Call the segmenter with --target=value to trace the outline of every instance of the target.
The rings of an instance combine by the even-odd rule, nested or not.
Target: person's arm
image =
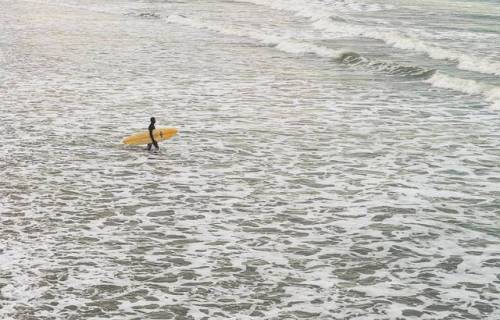
[[[149,134],[153,144],[156,146],[157,144],[156,140],[154,139],[153,130],[154,130],[153,128],[149,128]]]

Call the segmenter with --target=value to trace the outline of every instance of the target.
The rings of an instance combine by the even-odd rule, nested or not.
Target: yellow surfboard
[[[143,131],[145,132],[136,133],[124,138],[122,142],[129,145],[140,145],[147,144],[152,142],[148,131]],[[154,138],[157,142],[169,139],[177,134],[178,130],[175,128],[158,128],[153,131]]]

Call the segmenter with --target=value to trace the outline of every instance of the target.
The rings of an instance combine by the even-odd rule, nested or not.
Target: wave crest
[[[433,59],[439,60],[454,61],[458,69],[486,74],[491,74],[500,76],[500,62],[491,61],[490,59],[477,57],[464,53],[440,47],[393,30],[386,30],[380,27],[357,25],[347,22],[347,18],[337,16],[336,12],[344,12],[334,5],[335,12],[321,3],[311,2],[307,2],[300,0],[287,1],[277,0],[246,0],[248,2],[269,7],[274,9],[291,12],[298,16],[309,18],[312,22],[313,27],[319,30],[330,32],[334,34],[343,33],[348,35],[369,38],[383,41],[388,45],[395,48],[422,53]],[[382,7],[379,9],[390,9],[390,7]],[[356,5],[349,4],[352,7]]]
[[[453,90],[472,95],[482,95],[486,101],[491,102],[495,108],[500,108],[500,87],[491,86],[474,80],[458,78],[449,76],[442,73],[438,72],[431,77],[424,81],[435,87]]]
[[[171,15],[166,20],[167,22],[180,24],[202,29],[210,30],[228,35],[251,38],[264,44],[285,52],[296,54],[314,54],[321,57],[331,58],[351,66],[358,66],[394,75],[406,76],[413,78],[421,79],[435,87],[454,90],[467,94],[476,95],[482,95],[488,102],[492,102],[495,107],[500,107],[500,87],[496,87],[472,80],[458,78],[452,77],[436,71],[414,66],[404,66],[392,63],[373,61],[355,52],[349,51],[344,49],[336,50],[326,47],[303,42],[279,36],[266,34],[254,31],[247,31],[220,26],[177,15]]]
[[[245,31],[216,25],[181,16],[171,15],[166,21],[176,23],[213,31],[229,35],[251,38],[281,51],[294,54],[314,54],[320,57],[335,59],[340,62],[353,66],[361,66],[368,69],[390,74],[420,78],[427,78],[433,74],[436,70],[430,70],[414,66],[404,66],[392,63],[373,61],[354,52],[343,49],[336,50],[323,46],[313,44],[279,36],[266,34],[254,31]]]
[[[436,69],[427,69],[416,66],[407,66],[401,65],[394,63],[373,61],[354,52],[346,52],[340,56],[339,60],[345,64],[354,65],[362,65],[370,69],[390,74],[414,78],[420,78],[427,79],[436,73]]]
[[[429,44],[421,40],[407,36],[399,32],[386,30],[379,30],[362,26],[336,21],[330,18],[321,18],[312,23],[313,27],[319,30],[335,33],[344,33],[351,36],[356,36],[380,40],[393,47],[404,50],[412,51],[425,54],[433,59],[438,60],[455,61],[458,69],[486,74],[500,75],[500,63],[483,58],[474,57],[467,54]]]
[[[318,56],[337,59],[346,52],[344,49],[338,50],[299,41],[281,36],[265,34],[260,32],[252,31],[247,31],[239,29],[235,29],[228,27],[224,27],[201,21],[176,15],[172,15],[167,18],[167,22],[191,26],[197,28],[204,29],[230,35],[249,38],[253,39],[282,51],[294,54],[314,54]]]

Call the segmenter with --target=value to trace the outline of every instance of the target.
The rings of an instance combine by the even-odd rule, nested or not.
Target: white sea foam
[[[440,47],[410,36],[404,34],[400,32],[378,27],[369,27],[342,22],[338,22],[328,18],[322,18],[313,22],[313,26],[318,29],[334,33],[339,33],[351,36],[356,36],[370,38],[383,41],[387,44],[395,48],[421,53],[425,54],[433,59],[440,60],[446,60],[456,62],[459,69],[487,74],[500,75],[500,63],[484,58],[475,57],[471,55]]]
[[[349,19],[345,16],[342,16],[342,20],[350,20],[347,22],[333,21],[331,18],[336,16],[342,12],[337,6],[327,7],[321,4],[301,1],[294,1],[248,0],[256,4],[268,6],[275,9],[293,12],[298,16],[307,17],[313,21],[313,26],[318,29],[336,34],[340,33],[350,36],[356,36],[370,38],[383,41],[390,46],[400,49],[418,52],[425,54],[433,59],[455,61],[459,69],[487,74],[500,75],[500,63],[486,58],[481,58],[453,50],[440,47],[436,45],[428,43],[419,39],[391,29],[387,29],[386,27],[361,25],[360,22],[355,22]]]
[[[393,74],[413,76],[425,76],[434,71],[416,67],[408,67],[389,63],[373,61],[358,54],[345,49],[337,50],[290,38],[271,34],[266,34],[253,30],[243,30],[230,27],[221,26],[191,18],[176,15],[172,15],[167,18],[167,22],[180,24],[234,36],[250,38],[258,41],[266,45],[272,46],[276,49],[285,52],[299,55],[308,54],[314,54],[320,57],[335,59],[339,59],[352,66],[360,65],[372,70]]]
[[[0,172],[0,319],[73,319],[201,318],[220,319],[403,319],[409,311],[422,314],[421,319],[476,318],[498,319],[498,229],[480,229],[497,223],[495,208],[498,186],[498,116],[479,109],[456,108],[457,103],[474,106],[480,99],[445,90],[430,93],[427,84],[364,73],[367,67],[389,70],[386,65],[362,61],[356,70],[358,56],[348,53],[352,68],[322,59],[290,59],[290,55],[248,46],[248,42],[266,44],[297,53],[331,54],[290,38],[234,28],[233,15],[243,14],[240,26],[282,22],[244,13],[233,2],[197,2],[168,4],[190,16],[210,18],[223,12],[224,16],[210,26],[214,33],[203,30],[210,23],[198,22],[198,29],[116,14],[107,16],[93,11],[41,6],[34,14],[30,3],[6,2],[0,17],[0,31],[6,31],[11,56],[25,56],[26,63],[15,62],[7,68],[8,95],[3,95],[0,116],[4,120]],[[141,148],[120,146],[122,137],[147,126],[148,115],[156,115],[161,125],[181,127],[181,135],[163,144],[161,153],[150,155]],[[46,45],[60,42],[64,33],[63,51]],[[470,92],[478,95],[490,89],[480,85]],[[51,27],[61,32],[34,33]]]
[[[234,36],[251,38],[260,42],[266,45],[273,46],[277,49],[286,52],[294,54],[313,54],[327,58],[339,58],[348,51],[344,50],[336,50],[325,47],[312,44],[276,35],[266,34],[254,31],[247,31],[228,27],[224,27],[205,22],[195,19],[184,17],[177,15],[171,15],[165,20],[168,22],[191,26],[196,28],[203,29]]]
[[[283,10],[294,11],[305,17],[315,17],[327,15],[331,15],[335,13],[344,12],[371,12],[394,9],[394,5],[371,3],[365,3],[357,1],[318,1],[314,0],[305,2],[301,0],[239,0],[242,2],[252,3],[271,7],[275,9]]]
[[[382,31],[370,29],[366,29],[362,27],[355,27],[345,24],[338,27],[344,30],[348,29],[353,34],[365,37],[381,40],[387,44],[399,49],[413,51],[425,54],[433,59],[442,60],[455,61],[459,69],[487,74],[500,75],[500,63],[483,58],[474,57],[467,54],[448,49],[442,48],[425,42],[416,38],[405,35],[400,32],[392,31]],[[336,30],[335,24],[328,27],[331,22],[325,23],[315,23],[315,26],[321,26],[326,30],[332,31]]]
[[[492,103],[495,108],[500,107],[500,87],[496,87],[473,80],[454,77],[449,76],[445,74],[438,72],[428,79],[424,81],[436,87],[449,89],[462,92],[467,94],[476,95],[480,95],[484,96],[485,100]]]

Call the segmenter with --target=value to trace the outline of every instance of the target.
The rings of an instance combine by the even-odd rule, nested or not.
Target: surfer
[[[147,148],[148,151],[150,151],[152,147],[152,145],[154,145],[157,152],[159,149],[159,147],[157,141],[154,139],[153,130],[155,130],[155,123],[156,121],[154,117],[151,117],[150,120],[150,124],[148,128],[150,137],[152,141],[152,143],[148,143]]]

